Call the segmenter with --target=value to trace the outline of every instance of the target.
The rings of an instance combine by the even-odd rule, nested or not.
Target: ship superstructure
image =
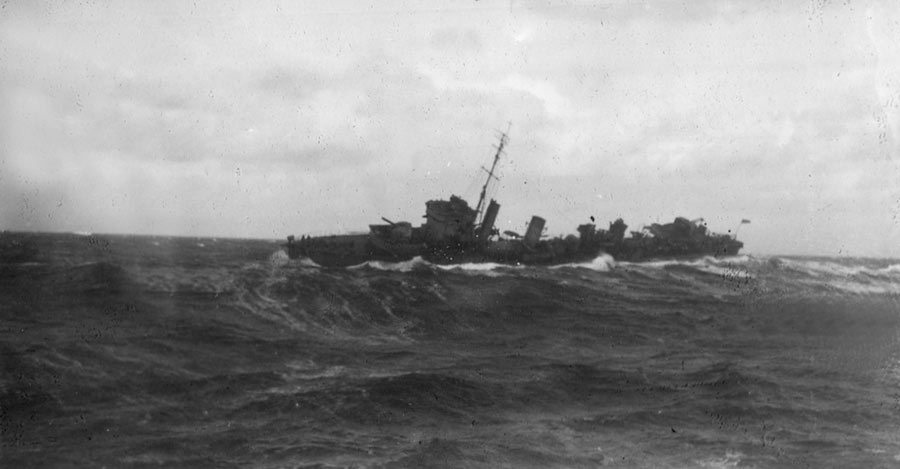
[[[369,233],[295,238],[289,235],[286,247],[290,258],[307,257],[324,267],[346,267],[374,260],[393,262],[409,260],[419,256],[432,263],[445,264],[476,262],[488,262],[512,264],[556,264],[589,261],[604,252],[618,260],[633,261],[706,256],[736,256],[744,244],[731,236],[708,233],[702,220],[691,221],[680,217],[670,224],[655,224],[626,238],[627,226],[621,218],[612,222],[607,230],[598,229],[593,223],[579,226],[577,235],[545,239],[542,235],[546,222],[542,217],[533,216],[523,236],[510,232],[499,233],[495,225],[500,206],[493,198],[486,202],[489,185],[496,179],[497,164],[508,143],[508,132],[501,132],[490,169],[483,168],[487,173],[487,179],[481,190],[478,202],[473,209],[464,198],[453,195],[447,200],[427,201],[423,225],[415,227],[410,222],[395,222],[382,218],[385,223],[369,225]]]

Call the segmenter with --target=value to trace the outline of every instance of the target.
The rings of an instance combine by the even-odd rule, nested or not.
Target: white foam
[[[282,266],[287,264],[290,260],[286,252],[280,249],[270,254],[268,261],[270,265],[277,266]]]
[[[550,267],[555,269],[567,267],[574,268],[585,268],[600,272],[608,272],[617,266],[617,263],[612,256],[604,253],[587,262],[564,264]]]
[[[704,461],[698,461],[699,467],[708,468],[735,468],[739,466],[744,456],[742,453],[738,452],[727,451],[724,457],[715,458],[711,458]]]
[[[801,283],[812,286],[822,286],[850,293],[862,295],[883,294],[895,294],[900,293],[900,264],[892,264],[885,267],[875,268],[857,264],[849,264],[853,260],[834,261],[824,260],[775,258],[782,267],[807,275],[808,278],[799,280]]]
[[[893,282],[879,282],[875,284],[865,284],[849,281],[839,281],[835,282],[830,282],[827,284],[840,290],[861,295],[880,294],[887,294],[889,293],[900,294],[900,284]]]
[[[749,264],[755,260],[752,256],[748,255],[741,255],[737,256],[733,256],[717,257],[707,256],[703,259],[714,264],[726,264],[730,265],[739,264]]]
[[[300,265],[306,267],[322,268],[320,267],[322,266],[318,264],[310,258],[306,257],[302,257],[300,260]]]
[[[654,261],[628,262],[621,262],[620,265],[627,266],[658,268],[664,268],[670,266],[680,265],[698,268],[702,268],[711,265],[716,265],[723,262],[728,263],[728,258],[719,259],[709,256],[704,256],[706,257],[687,259],[669,259]]]
[[[440,264],[434,264],[425,260],[421,256],[417,256],[408,261],[395,262],[377,261],[368,261],[348,268],[350,269],[357,269],[367,267],[385,271],[410,272],[416,268],[424,266],[438,268],[447,271],[459,271],[484,273],[493,272],[499,269],[520,268],[523,266],[517,265],[511,265],[488,262],[480,263]]]
[[[312,366],[307,367],[308,363],[288,363],[286,366],[292,370],[288,378],[294,379],[309,380],[340,377],[346,375],[348,371],[346,367],[338,365],[324,367]]]
[[[479,272],[490,271],[500,268],[520,268],[523,266],[516,264],[503,264],[488,262],[484,263],[463,263],[459,264],[437,265],[435,266],[444,270],[454,270],[475,271]]]
[[[376,261],[369,261],[349,267],[347,269],[357,269],[367,267],[385,271],[408,272],[419,266],[432,265],[420,257],[419,255],[410,260],[398,262]]]
[[[748,280],[754,278],[750,271],[745,268],[732,266],[707,265],[699,266],[700,270],[718,275],[725,278],[741,280]]]
[[[845,265],[841,263],[816,260],[785,259],[779,258],[780,263],[788,267],[803,272],[816,277],[823,275],[840,276],[850,276],[862,274],[866,274],[876,276],[883,276],[896,274],[900,273],[900,264],[892,264],[882,268],[872,268],[861,265]]]
[[[279,250],[270,255],[269,260],[270,264],[282,265],[282,257],[286,262],[290,261],[288,254],[283,250]],[[297,259],[297,263],[303,267],[320,268],[322,267],[310,258],[304,256]]]

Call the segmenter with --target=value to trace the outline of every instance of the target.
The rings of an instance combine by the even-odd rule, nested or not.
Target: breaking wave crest
[[[405,272],[410,272],[418,268],[427,267],[431,266],[432,264],[424,260],[419,256],[417,256],[412,259],[407,261],[394,262],[384,261],[368,261],[358,265],[349,267],[348,269],[362,269],[367,268],[384,271]]]
[[[777,258],[776,262],[785,268],[794,270],[812,276],[849,276],[866,275],[874,277],[900,276],[900,263],[888,263],[891,261],[871,261],[867,264],[850,263],[850,261],[841,262],[833,260],[817,260],[790,258]]]
[[[565,264],[559,266],[555,266],[552,268],[582,268],[592,270],[599,272],[608,272],[617,267],[617,263],[611,255],[603,253],[591,260],[586,262]]]
[[[859,295],[878,294],[900,294],[900,263],[889,260],[831,259],[771,258],[765,267],[773,274],[787,278],[796,283],[826,290],[830,289]]]
[[[388,261],[369,261],[356,265],[348,267],[347,270],[371,269],[383,271],[402,272],[410,272],[420,269],[438,269],[448,271],[481,273],[488,275],[499,273],[503,271],[531,268],[548,268],[552,269],[563,268],[582,268],[602,272],[607,272],[615,268],[617,264],[613,257],[607,254],[602,254],[589,261],[548,266],[530,266],[519,264],[506,264],[491,262],[473,262],[453,264],[435,264],[428,261],[419,256],[407,261],[392,262]],[[307,258],[301,258],[298,262],[305,266],[320,267],[315,262]]]

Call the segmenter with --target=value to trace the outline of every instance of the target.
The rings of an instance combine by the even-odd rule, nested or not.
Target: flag
[[[741,222],[741,224],[749,224],[751,223],[750,220],[746,219],[742,219]]]

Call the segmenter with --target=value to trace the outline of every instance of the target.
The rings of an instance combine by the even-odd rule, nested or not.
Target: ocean
[[[3,233],[0,263],[0,366],[0,464],[4,467],[316,467],[453,468],[734,467],[745,468],[900,467],[900,260],[758,256],[632,264],[601,257],[590,263],[552,267],[481,265],[436,266],[420,260],[396,264],[372,263],[348,269],[322,269],[308,262],[288,260],[278,241],[105,235]]]

